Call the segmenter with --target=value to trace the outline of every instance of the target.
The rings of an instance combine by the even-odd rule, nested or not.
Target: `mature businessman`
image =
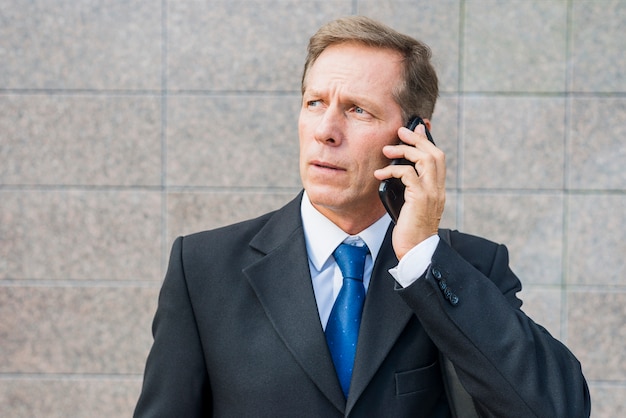
[[[428,128],[439,90],[427,46],[365,17],[350,17],[327,23],[311,38],[302,81],[302,105],[299,119],[300,171],[304,191],[283,208],[249,221],[176,239],[153,323],[154,344],[147,360],[143,389],[134,415],[141,417],[438,417],[461,416],[536,417],[589,417],[589,394],[579,363],[571,352],[520,310],[521,302],[516,296],[522,285],[509,268],[506,247],[455,231],[438,230],[445,200],[445,155],[426,139],[423,125],[413,132],[402,127],[411,115],[420,114]],[[391,221],[377,195],[381,179],[398,178],[406,185],[405,203],[396,224]],[[405,157],[413,165],[389,165],[390,159]]]

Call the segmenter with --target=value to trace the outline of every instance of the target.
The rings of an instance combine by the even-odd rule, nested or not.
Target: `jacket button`
[[[459,299],[458,296],[453,293],[452,293],[449,298],[449,302],[454,306],[455,306],[459,303]]]
[[[441,280],[442,276],[442,275],[439,269],[437,268],[433,268],[432,270],[432,274],[437,280]]]

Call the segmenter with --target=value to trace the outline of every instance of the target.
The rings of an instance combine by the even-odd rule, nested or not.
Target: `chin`
[[[315,186],[305,186],[305,189],[310,200],[313,204],[327,206],[332,205],[333,202],[337,202],[345,200],[347,195],[346,191],[340,188],[330,186],[326,185],[317,185]]]

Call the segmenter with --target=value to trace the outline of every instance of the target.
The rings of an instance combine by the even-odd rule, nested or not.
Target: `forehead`
[[[385,48],[378,48],[356,43],[343,43],[330,46],[324,50],[310,68],[305,80],[305,91],[309,89],[320,90],[335,84],[341,84],[345,89],[360,93],[367,91],[378,94],[392,95],[393,90],[401,84],[402,70],[402,57],[400,52]]]

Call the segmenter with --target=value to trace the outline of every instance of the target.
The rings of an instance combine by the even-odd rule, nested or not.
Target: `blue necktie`
[[[339,381],[345,396],[347,399],[353,369],[361,317],[365,296],[365,289],[363,283],[363,279],[365,260],[369,250],[366,246],[357,246],[346,244],[340,244],[333,254],[343,276],[343,282],[342,287],[333,306],[327,325],[325,333],[327,341]]]

